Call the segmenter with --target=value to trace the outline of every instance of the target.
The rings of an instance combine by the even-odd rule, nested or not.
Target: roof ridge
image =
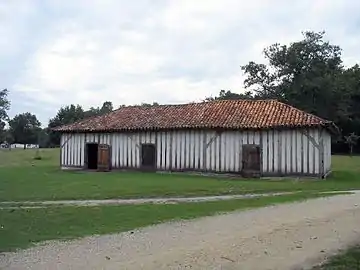
[[[126,105],[122,107],[120,107],[112,111],[112,112],[125,108],[141,107],[142,108],[162,107],[178,106],[191,105],[195,105],[207,103],[211,103],[230,102],[248,101],[252,102],[269,101],[277,101],[277,99],[223,99],[219,100],[220,99],[216,100],[194,102],[175,103],[167,104],[161,104],[148,106],[136,105]]]

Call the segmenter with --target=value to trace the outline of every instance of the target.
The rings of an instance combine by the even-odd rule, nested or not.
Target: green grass
[[[264,197],[255,199],[235,200],[210,202],[162,205],[156,204],[111,206],[89,207],[54,207],[39,209],[32,209],[0,210],[0,252],[5,251],[13,251],[17,248],[24,248],[41,241],[57,239],[69,239],[96,234],[102,234],[126,231],[136,228],[171,220],[186,219],[217,214],[217,213],[249,208],[260,207],[273,204],[297,201],[318,197],[323,195],[307,193],[297,193],[299,194],[268,197]]]
[[[345,251],[339,254],[332,257],[326,262],[320,266],[316,266],[312,269],[315,270],[360,270],[360,245],[359,245],[352,247]]]
[[[288,191],[315,191],[360,189],[360,157],[333,156],[333,176],[325,181],[306,180],[302,181],[294,180],[246,180],[242,179],[228,180],[222,177],[208,177],[196,175],[176,174],[162,174],[135,172],[115,172],[109,173],[60,171],[59,166],[59,149],[53,149],[41,150],[41,160],[34,160],[35,150],[0,150],[0,201],[47,200],[74,199],[94,199],[117,198],[187,196],[254,193]]]
[[[35,160],[35,150],[0,150],[0,201],[15,201],[57,199],[90,199],[170,196],[197,196],[202,195],[254,193],[276,191],[315,191],[360,189],[359,168],[360,158],[334,157],[334,177],[326,181],[256,180],[245,180],[241,179],[229,180],[222,178],[198,176],[182,174],[163,174],[132,172],[117,172],[109,173],[60,171],[59,166],[59,149],[53,149],[41,150],[41,160]],[[53,207],[41,209],[32,209],[0,210],[0,251],[7,251],[29,246],[40,241],[56,239],[70,239],[90,235],[126,231],[131,229],[174,219],[187,219],[240,209],[265,206],[271,204],[301,200],[321,196],[310,192],[306,192],[291,195],[252,199],[170,205],[132,205],[89,207]]]

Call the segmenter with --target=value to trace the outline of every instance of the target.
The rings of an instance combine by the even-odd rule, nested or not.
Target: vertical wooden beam
[[[278,155],[278,173],[279,171],[281,175],[282,173],[282,156],[283,152],[282,137],[285,135],[282,133],[286,132],[282,130],[283,131],[278,131],[278,137],[277,135],[278,143],[278,147],[277,151]],[[285,156],[286,158],[286,153]],[[275,151],[274,152],[275,154]],[[285,163],[286,165],[286,162]]]
[[[307,150],[307,172],[309,175],[310,171],[310,148],[309,141],[306,142]],[[307,132],[309,135],[309,130]],[[313,161],[314,163],[314,160]]]
[[[290,163],[291,161],[290,166],[290,174],[293,174],[294,172],[293,164],[294,164],[293,160],[294,156],[293,147],[294,147],[293,142],[293,131],[291,130],[289,131],[290,143]]]
[[[173,167],[173,156],[172,152],[173,148],[173,131],[170,131],[170,138],[169,149],[165,151],[167,151],[169,152],[164,154],[166,155],[169,154],[169,170],[172,171]]]
[[[319,172],[319,178],[323,178],[325,176],[324,159],[324,144],[323,129],[320,129],[319,134],[319,145],[320,143],[319,152],[319,167],[320,165]]]
[[[260,176],[263,176],[263,132],[261,131],[259,131],[259,133],[260,139],[259,137],[260,143],[259,141],[260,147]]]
[[[81,133],[78,134],[79,138],[78,140],[78,144],[77,148],[79,149],[78,154],[78,159],[80,168],[82,164],[82,140],[83,138]]]
[[[69,164],[69,158],[70,160],[69,153],[69,147],[68,142],[71,137],[71,135],[70,137],[68,133],[67,137],[65,149],[66,149],[66,153],[65,157],[66,155],[66,159],[65,163],[67,167]]]
[[[160,165],[160,169],[158,166],[158,160],[159,156],[158,156],[159,151],[158,146],[158,132],[156,131],[154,131],[154,135],[155,139],[154,137],[155,151],[155,171],[161,169],[161,163]],[[160,150],[160,156],[161,154],[161,148]],[[161,143],[160,141],[160,145],[161,147]],[[131,143],[131,147],[132,149],[132,145]],[[132,150],[131,148],[131,152],[132,154]],[[160,157],[161,159],[161,156]],[[133,161],[133,158],[132,159]]]
[[[275,147],[275,133],[273,129],[271,130],[272,136],[272,154],[271,152],[272,156],[271,154],[272,158],[272,171],[275,172],[275,149],[274,151]]]
[[[59,164],[60,162],[60,169],[62,166],[62,147],[60,147],[60,159]],[[63,143],[61,143],[63,139],[63,134],[61,134],[60,137],[60,145]],[[11,149],[10,147],[9,149]]]
[[[303,141],[303,136],[301,132],[300,133],[300,144],[301,160],[301,173],[304,174],[304,169],[303,162],[304,156]]]
[[[84,136],[84,146],[83,144],[84,150],[84,163],[83,167],[86,168],[87,168],[87,162],[88,164],[87,159],[87,133],[85,133]]]
[[[222,162],[221,164],[222,154],[222,139],[220,136],[218,142],[218,147],[219,151],[215,154],[217,154],[217,160],[218,166],[215,166],[219,168],[218,172],[219,171],[221,171],[225,169],[223,168],[222,167]]]
[[[203,154],[202,152],[203,158],[203,170],[205,171],[207,169],[206,166],[207,162],[206,161],[206,157],[207,143],[206,139],[207,133],[208,132],[202,131],[203,135]]]

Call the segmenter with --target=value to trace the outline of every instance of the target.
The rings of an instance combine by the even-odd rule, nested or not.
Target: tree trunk
[[[350,148],[350,155],[352,158],[353,154],[353,146],[351,143]]]

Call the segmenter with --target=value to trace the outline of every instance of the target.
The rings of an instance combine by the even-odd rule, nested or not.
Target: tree
[[[141,106],[144,107],[148,107],[159,106],[159,103],[158,102],[154,102],[152,103],[141,103],[140,107]]]
[[[9,121],[9,131],[12,137],[14,142],[18,143],[27,144],[38,144],[38,135],[41,129],[41,124],[36,117],[36,116],[28,112],[27,113],[19,114]]]
[[[80,105],[76,105],[72,104],[71,105],[60,108],[55,117],[49,120],[47,135],[48,133],[48,142],[49,146],[60,146],[60,133],[51,131],[51,127],[52,128],[73,123],[81,120],[85,118],[93,117],[105,114],[112,111],[113,107],[112,102],[108,101],[105,101],[100,109],[98,106],[97,108],[93,107],[86,111]]]
[[[0,143],[6,139],[5,136],[6,136],[5,131],[6,122],[8,119],[7,111],[8,111],[10,107],[10,103],[8,99],[8,90],[6,89],[4,89],[0,91]]]
[[[286,45],[274,44],[264,50],[264,54],[269,63],[267,66],[263,64],[257,64],[252,62],[242,67],[247,77],[244,82],[246,88],[253,87],[257,94],[265,98],[275,98],[290,103],[299,108],[316,114],[322,117],[336,116],[334,114],[342,104],[338,104],[331,102],[336,98],[339,93],[337,89],[339,81],[336,79],[342,74],[342,68],[341,51],[339,47],[331,44],[324,40],[324,32],[317,33],[311,32],[305,32],[303,40]]]
[[[247,99],[253,99],[255,98],[252,93],[251,91],[247,91],[244,93],[240,93],[240,94],[232,92],[229,90],[220,90],[219,95],[220,96],[214,97],[209,97],[205,98],[205,101],[224,100],[228,100]]]
[[[342,64],[341,54],[341,50],[339,46],[331,44],[325,40],[325,32],[304,32],[302,40],[294,42],[289,45],[281,45],[276,43],[264,49],[264,54],[267,64],[258,64],[252,61],[241,67],[245,74],[246,78],[244,82],[245,88],[253,90],[256,98],[274,98],[308,112],[333,121],[342,131],[342,140],[344,139],[344,135],[353,132],[360,134],[360,110],[359,106],[360,98],[360,69],[358,65],[346,69]],[[346,145],[345,141],[336,142],[335,148],[338,152]]]
[[[108,113],[112,111],[113,111],[113,107],[112,102],[108,101],[105,101],[103,104],[101,109],[100,110],[100,114],[103,114]]]
[[[353,131],[352,133],[351,133],[347,136],[345,136],[345,140],[349,147],[350,155],[351,157],[353,154],[353,148],[357,143],[357,142],[360,138],[360,136],[355,134]]]
[[[56,132],[51,131],[50,129],[56,127],[68,124],[70,124],[83,119],[85,118],[86,114],[83,109],[80,105],[75,105],[71,104],[71,105],[60,108],[55,117],[51,119],[50,120],[48,125],[49,131],[48,130],[49,141],[49,145],[52,146],[59,146],[60,144],[60,134]]]
[[[96,107],[91,107],[89,110],[84,112],[85,114],[85,118],[97,116],[105,114],[110,112],[113,111],[113,107],[112,102],[108,101],[105,101],[100,109],[100,107],[94,108]]]
[[[100,109],[98,108],[90,107],[90,109],[89,110],[84,112],[84,118],[87,118],[96,116],[100,115]]]

